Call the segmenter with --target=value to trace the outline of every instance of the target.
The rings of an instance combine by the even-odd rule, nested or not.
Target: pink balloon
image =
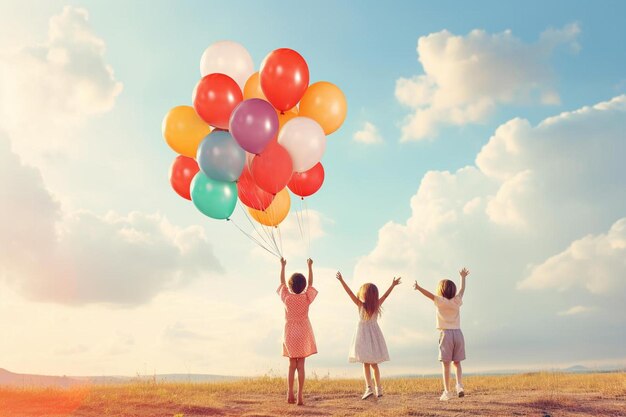
[[[241,102],[234,110],[231,115],[229,125],[230,133],[241,147],[248,152],[258,154],[262,152],[270,141],[277,135],[279,124],[278,117],[272,105],[266,101],[258,98],[252,98]]]

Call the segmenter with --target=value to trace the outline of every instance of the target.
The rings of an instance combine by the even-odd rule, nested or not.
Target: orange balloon
[[[189,106],[178,106],[171,109],[164,118],[162,124],[162,133],[168,145],[176,152],[182,155],[195,159],[198,146],[202,141],[211,131],[211,127],[200,118],[193,107]]]
[[[297,106],[281,114],[280,110],[276,110],[277,112],[278,117],[279,121],[279,132],[285,123],[286,123],[290,120],[298,116],[299,115]]]
[[[262,99],[268,101],[264,94],[261,88],[259,78],[259,72],[256,72],[250,76],[246,82],[244,87],[243,94],[243,99],[245,100],[253,98],[257,98]]]
[[[327,136],[337,130],[342,124],[346,117],[347,111],[347,104],[345,96],[341,90],[335,85],[329,82],[321,81],[310,85],[301,100],[299,107],[299,116],[309,117],[319,123]]]
[[[248,207],[248,210],[251,216],[260,224],[268,226],[278,226],[287,216],[290,209],[290,195],[286,188],[285,188],[276,194],[271,204],[263,211],[253,209]]]

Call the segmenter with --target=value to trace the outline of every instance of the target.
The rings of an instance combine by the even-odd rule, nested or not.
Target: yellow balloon
[[[253,98],[257,98],[262,99],[268,101],[264,94],[261,88],[260,83],[259,76],[259,72],[256,72],[250,76],[246,82],[243,92],[243,99],[245,100]]]
[[[309,86],[300,102],[299,109],[299,116],[308,117],[318,122],[322,127],[327,136],[337,130],[342,124],[346,117],[347,111],[347,104],[345,96],[341,90],[334,84],[324,81],[320,81]]]
[[[196,113],[193,107],[189,106],[178,106],[171,109],[164,118],[162,124],[162,133],[167,143],[175,152],[195,159],[198,146],[202,141],[211,131],[211,127],[200,118]]]
[[[251,216],[259,223],[268,226],[276,226],[282,222],[288,215],[290,208],[290,195],[286,188],[277,193],[272,202],[264,211],[257,210],[250,208],[247,208]]]
[[[290,120],[298,116],[299,115],[297,106],[283,113],[277,110],[277,112],[279,123],[279,131],[284,125],[286,123]]]

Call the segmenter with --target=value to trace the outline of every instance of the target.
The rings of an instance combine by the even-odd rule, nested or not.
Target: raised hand
[[[362,305],[362,302],[357,298],[349,287],[345,282],[343,279],[341,272],[337,271],[336,276],[337,280],[339,281],[343,288],[355,305],[360,306]]]
[[[431,300],[435,299],[434,298],[434,296],[432,293],[425,289],[420,286],[416,280],[414,283],[413,289],[418,291]]]
[[[466,268],[463,268],[459,273],[462,278],[466,278],[470,273]]]
[[[312,266],[313,264],[313,260],[310,258],[307,259],[308,271],[308,276],[309,274],[308,281],[308,285],[310,288],[313,284],[313,270]]]
[[[280,277],[280,281],[282,285],[285,285],[286,281],[285,280],[285,267],[287,262],[285,258],[281,257],[280,261],[281,265]]]
[[[383,303],[387,298],[395,287],[401,283],[401,277],[394,277],[392,283],[388,289],[385,293],[379,300],[379,304],[382,305]]]

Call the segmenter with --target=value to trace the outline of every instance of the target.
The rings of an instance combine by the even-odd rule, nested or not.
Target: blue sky
[[[333,206],[333,214],[342,220],[337,226],[352,234],[366,222],[379,225],[389,219],[400,220],[408,215],[407,199],[415,192],[417,182],[428,169],[453,170],[470,163],[497,125],[519,115],[536,123],[547,116],[607,99],[618,93],[625,74],[621,70],[625,59],[617,29],[620,25],[620,12],[608,6],[595,10],[582,2],[524,3],[522,8],[489,1],[469,7],[453,2],[436,4],[404,2],[393,7],[377,2],[350,3],[324,2],[301,6],[295,11],[290,3],[256,4],[245,2],[184,2],[177,4],[155,2],[112,5],[95,2],[85,4],[91,12],[94,30],[107,40],[107,57],[120,79],[125,79],[126,97],[121,97],[120,105],[132,106],[137,125],[157,137],[160,126],[151,122],[159,118],[175,103],[189,103],[190,91],[197,80],[197,57],[209,40],[230,39],[240,42],[248,48],[257,66],[269,50],[284,46],[299,50],[309,62],[312,80],[329,80],[341,86],[349,101],[349,116],[343,128],[332,137],[330,151],[326,158],[329,179],[324,193],[313,203],[326,210]],[[553,68],[563,103],[558,106],[531,106],[502,108],[484,125],[446,131],[436,143],[397,144],[399,122],[406,113],[391,93],[397,78],[422,72],[415,51],[417,37],[444,29],[463,35],[475,28],[497,33],[509,29],[524,42],[534,42],[546,28],[559,28],[571,22],[579,22],[584,32],[580,35],[581,52],[571,55],[564,46],[553,56]],[[387,142],[382,150],[360,149],[350,142],[352,134],[366,120],[374,122]],[[369,193],[350,193],[351,204],[341,203],[356,178],[367,179]],[[367,244],[360,248],[356,239],[349,244],[355,257],[367,249]],[[170,158],[169,148],[161,147],[155,157]],[[372,242],[373,230],[361,230]],[[593,47],[599,42],[603,45],[601,49]],[[613,7],[625,7],[614,1]],[[381,207],[380,201],[390,201]]]
[[[621,228],[610,228],[625,215],[626,183],[613,153],[624,148],[622,104],[587,116],[574,113],[563,117],[561,130],[526,129],[512,120],[525,119],[534,127],[549,117],[610,101],[626,92],[624,2],[480,2],[469,5],[456,2],[317,2],[297,7],[287,2],[19,2],[0,5],[2,65],[10,84],[12,74],[35,74],[30,83],[58,102],[81,81],[92,82],[104,92],[93,101],[76,98],[80,108],[62,112],[31,92],[15,95],[0,91],[0,108],[7,108],[1,127],[17,158],[40,173],[45,194],[57,201],[62,213],[45,225],[75,231],[63,261],[80,269],[77,298],[39,285],[38,273],[18,264],[4,272],[4,307],[62,317],[77,329],[87,325],[80,316],[102,324],[101,340],[111,349],[103,351],[61,326],[51,337],[55,347],[28,364],[15,352],[38,339],[18,339],[0,352],[8,358],[5,367],[19,371],[62,373],[116,372],[129,374],[148,363],[159,370],[245,374],[283,368],[279,353],[280,305],[271,304],[267,334],[255,334],[255,342],[238,338],[237,353],[248,358],[239,365],[212,366],[213,357],[230,364],[218,336],[231,337],[225,329],[257,327],[256,322],[243,323],[256,307],[274,303],[275,266],[230,226],[204,217],[170,190],[166,174],[174,156],[161,137],[161,119],[172,106],[190,103],[192,90],[199,77],[199,57],[210,43],[225,39],[241,42],[250,52],[257,68],[265,54],[278,47],[296,48],[308,62],[312,81],[325,80],[338,84],[348,98],[348,117],[340,130],[329,137],[325,156],[326,184],[309,202],[319,221],[311,253],[320,269],[318,285],[328,294],[316,316],[322,355],[312,366],[338,373],[355,371],[342,359],[351,337],[351,310],[335,285],[332,272],[341,268],[355,286],[365,280],[385,283],[396,273],[407,277],[396,303],[387,307],[391,354],[397,357],[389,366],[397,373],[433,369],[437,364],[426,355],[435,341],[430,307],[409,297],[411,279],[421,279],[428,286],[466,264],[473,274],[466,304],[467,330],[477,341],[475,369],[540,366],[552,363],[624,363],[617,344],[626,342],[623,332],[596,344],[591,341],[561,358],[558,352],[580,332],[596,336],[619,322],[599,305],[621,306],[589,277],[602,266],[608,283],[614,283],[623,267],[615,253],[599,250],[598,265],[579,264],[577,286],[557,279],[552,264],[572,256],[571,248],[619,238]],[[431,54],[432,74],[441,102],[433,134],[401,140],[411,114],[436,107],[435,98],[412,107],[399,99],[398,82],[427,74],[416,52],[417,39],[439,33],[442,38],[458,37],[460,55],[469,50],[492,57],[459,84],[456,74],[437,69],[459,57],[432,41],[421,52]],[[146,265],[154,254],[111,243],[98,259],[78,262],[77,246],[108,226],[139,229],[160,242],[163,258],[176,251],[165,227],[127,217],[133,210],[146,216],[156,213],[182,232],[202,234],[196,249],[207,256],[172,256],[173,266],[162,276]],[[50,40],[49,20],[69,6],[88,11],[88,20],[75,13],[60,22],[87,28],[90,48],[101,42],[105,49],[95,62],[114,71],[97,79],[80,61],[68,76],[61,70],[46,78],[46,66],[28,54]],[[504,76],[498,68],[518,73],[519,86],[481,87],[475,79]],[[328,319],[335,302],[346,315],[344,338],[336,337]],[[553,160],[563,168],[572,165],[590,176],[553,182],[559,172],[550,169]],[[374,124],[383,142],[369,145],[353,139],[366,123]],[[545,346],[518,360],[509,354],[536,337],[546,338]],[[138,298],[126,304],[124,280],[142,274],[142,265],[147,271],[135,290]],[[508,161],[501,143],[515,143],[522,152]],[[475,165],[481,153],[480,180],[458,169]],[[554,220],[561,209],[572,213],[570,229]],[[101,267],[128,258],[131,268],[111,271]],[[484,102],[490,109],[476,115],[463,106]],[[490,326],[488,302],[495,298],[498,318]],[[68,350],[85,359],[74,364],[62,359]],[[90,288],[93,268],[108,271]],[[585,143],[605,145],[604,153],[592,154]],[[533,62],[513,62],[517,47]],[[563,340],[547,336],[553,328],[564,328]],[[293,263],[303,263],[306,253],[293,249]],[[459,110],[468,121],[453,123],[450,115]],[[71,37],[85,34],[68,31],[60,41],[73,45]],[[504,261],[512,258],[510,276],[503,280]],[[519,305],[529,306],[534,312],[519,319]],[[91,57],[91,51],[75,47],[76,58]],[[152,320],[148,331],[127,325]],[[425,319],[413,329],[408,314]],[[176,357],[183,351],[193,358],[182,364]],[[472,221],[473,206],[487,217]],[[77,213],[90,212],[98,228]],[[601,179],[608,191],[591,192]],[[538,97],[545,92],[559,97],[548,102]],[[501,167],[521,165],[515,176]],[[242,298],[254,297],[252,305],[242,309]],[[37,320],[32,329],[48,329],[46,323]],[[50,80],[63,88],[59,91],[43,83]],[[569,144],[567,133],[583,135]],[[1,205],[8,219],[13,208]],[[538,322],[550,323],[545,329],[535,329]],[[110,211],[124,220],[105,218]],[[148,337],[160,340],[159,351]],[[490,267],[489,255],[500,260]],[[107,272],[121,275],[108,281]],[[464,97],[451,98],[459,88]],[[472,40],[474,29],[484,34]],[[508,325],[518,321],[520,332]],[[510,29],[510,38],[497,37]],[[28,108],[42,111],[33,117]],[[552,30],[558,35],[541,37]]]

